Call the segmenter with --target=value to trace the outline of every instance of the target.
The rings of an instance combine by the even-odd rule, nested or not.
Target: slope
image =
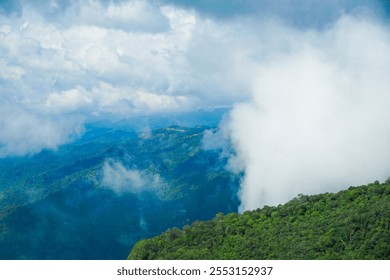
[[[55,151],[44,151],[35,155],[23,157],[12,157],[0,159],[0,259],[124,259],[128,254],[128,248],[140,239],[156,235],[173,226],[182,226],[198,219],[208,220],[221,211],[227,213],[236,210],[239,202],[236,196],[238,181],[224,169],[225,163],[220,160],[218,153],[202,150],[203,133],[209,127],[194,127],[190,128],[174,126],[152,130],[146,133],[118,128],[89,126],[83,137],[79,140],[61,147]]]
[[[310,196],[300,195],[286,204],[275,207],[264,206],[264,208],[245,212],[241,215],[232,213],[227,215],[219,214],[211,221],[203,222],[195,222],[181,230],[173,228],[156,237],[140,241],[134,246],[128,258],[133,259],[390,259],[390,179],[382,184],[378,182],[365,186],[353,187],[335,194],[329,193]]]

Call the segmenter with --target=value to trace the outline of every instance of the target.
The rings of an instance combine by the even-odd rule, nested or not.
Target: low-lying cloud
[[[257,77],[253,82],[252,98],[247,102],[235,105],[230,115],[230,120],[224,129],[229,131],[229,135],[237,153],[230,161],[230,168],[245,172],[240,193],[242,210],[252,209],[266,204],[275,205],[286,202],[300,193],[310,194],[328,191],[334,191],[353,185],[368,183],[378,179],[383,180],[390,175],[390,111],[387,106],[390,102],[390,81],[387,76],[390,71],[390,37],[389,28],[367,19],[345,16],[333,26],[322,32],[300,32],[285,34],[291,38],[286,47],[289,51],[275,54],[274,58],[258,67]]]
[[[144,170],[140,170],[132,168],[127,168],[121,163],[117,161],[113,160],[106,160],[103,166],[102,175],[101,186],[107,189],[111,190],[115,193],[119,195],[123,194],[128,193],[138,194],[142,192],[147,191],[157,190],[162,187],[164,183],[159,174],[153,174],[149,172]]]
[[[0,157],[11,155],[26,155],[36,153],[44,149],[56,149],[58,145],[67,143],[73,140],[72,137],[76,137],[82,133],[83,129],[80,119],[71,116],[67,119],[59,118],[48,118],[43,114],[32,112],[23,108],[15,106],[12,104],[0,104],[0,110],[2,115],[0,118]]]

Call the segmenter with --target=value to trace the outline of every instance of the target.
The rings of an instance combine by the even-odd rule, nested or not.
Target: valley
[[[159,234],[168,228],[176,226],[181,227],[194,221],[211,219],[218,212],[228,213],[236,211],[239,203],[237,196],[238,179],[224,169],[225,163],[216,152],[203,150],[202,145],[203,133],[211,127],[200,126],[191,128],[176,126],[155,129],[147,134],[134,130],[128,129],[91,126],[79,140],[61,147],[55,151],[45,150],[33,156],[4,158],[0,160],[0,231],[0,259],[125,259],[129,250],[137,240]]]

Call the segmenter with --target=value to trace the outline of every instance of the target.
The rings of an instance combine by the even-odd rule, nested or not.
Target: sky
[[[118,120],[135,116],[226,107],[232,108],[218,131],[234,146],[235,154],[230,156],[229,167],[233,172],[244,172],[241,191],[242,211],[268,204],[277,205],[301,193],[315,193],[325,190],[333,191],[352,184],[363,184],[377,179],[382,181],[390,175],[390,116],[388,108],[390,83],[386,73],[390,73],[390,37],[386,1],[342,0],[315,1],[303,0],[267,0],[197,1],[172,0],[62,1],[27,0],[7,1],[1,0],[0,6],[0,157],[30,155],[45,149],[54,149],[81,136],[86,123],[101,119]]]

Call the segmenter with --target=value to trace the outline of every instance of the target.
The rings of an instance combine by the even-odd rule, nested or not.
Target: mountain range
[[[149,130],[140,130],[131,125],[115,124],[90,124],[81,138],[54,151],[46,150],[34,155],[19,157],[0,158],[0,259],[125,259],[129,250],[137,240],[157,235],[171,227],[181,227],[194,221],[211,219],[218,212],[228,213],[236,211],[239,203],[236,193],[239,185],[238,178],[224,169],[226,162],[216,152],[202,149],[203,134],[214,127],[201,125],[208,124],[207,116],[200,121],[199,125],[192,128],[174,125],[172,119],[166,122],[172,126],[155,125]]]

